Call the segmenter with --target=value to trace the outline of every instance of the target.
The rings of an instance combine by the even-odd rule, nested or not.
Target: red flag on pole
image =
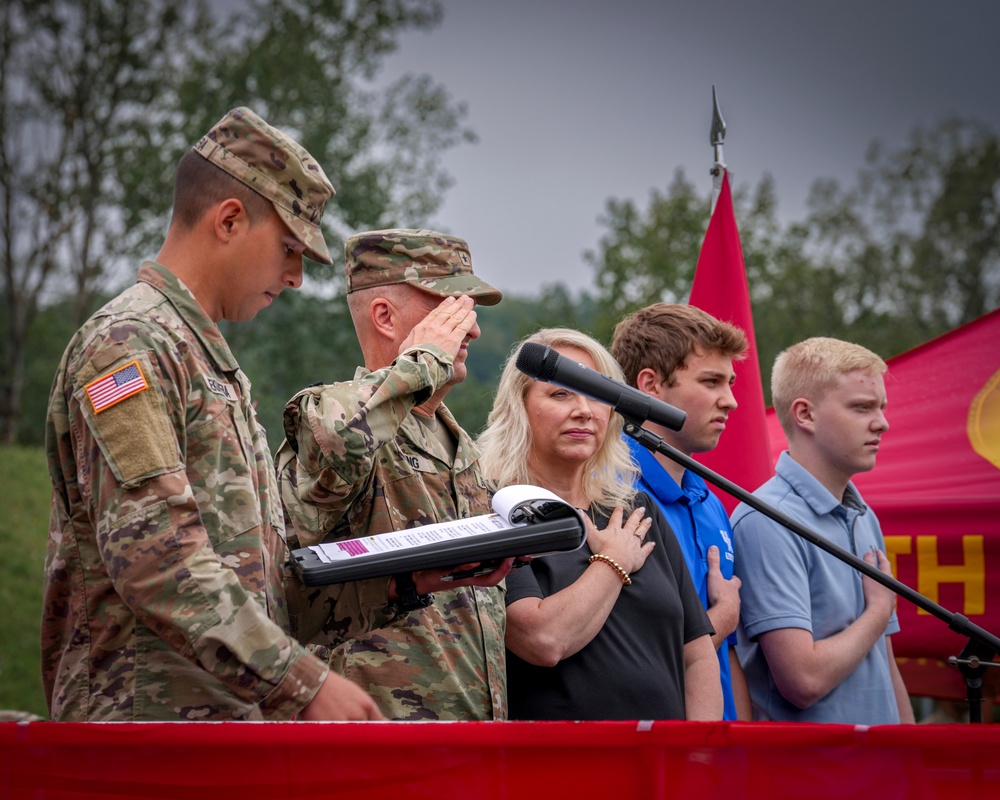
[[[710,221],[696,267],[689,303],[720,319],[740,327],[747,335],[749,347],[745,360],[734,362],[736,377],[734,392],[739,407],[729,414],[726,428],[717,447],[712,451],[695,455],[696,460],[748,491],[753,491],[773,475],[761,378],[746,271],[735,217],[727,171],[723,171],[721,190]],[[737,504],[736,499],[710,485],[730,514]]]

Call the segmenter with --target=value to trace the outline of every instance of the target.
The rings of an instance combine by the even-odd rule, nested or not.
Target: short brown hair
[[[719,320],[700,309],[691,305],[658,303],[641,309],[626,317],[616,325],[610,349],[612,354],[620,364],[628,382],[634,386],[640,371],[646,368],[652,369],[669,385],[674,385],[674,373],[683,367],[688,356],[697,349],[714,352],[739,360],[745,357],[749,342],[744,332],[734,325]]]
[[[786,437],[790,437],[794,427],[791,408],[793,402],[799,398],[806,398],[816,402],[834,385],[841,375],[860,370],[868,375],[881,375],[889,369],[881,357],[860,345],[828,337],[812,337],[794,345],[779,353],[772,368],[771,387],[774,409]]]
[[[171,225],[178,225],[180,230],[191,230],[211,206],[230,198],[238,199],[244,204],[251,225],[265,221],[274,211],[274,206],[269,200],[192,150],[186,152],[179,161],[175,176]]]

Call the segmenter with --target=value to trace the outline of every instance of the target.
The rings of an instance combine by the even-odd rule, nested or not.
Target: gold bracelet
[[[627,572],[613,559],[603,554],[594,554],[589,558],[589,562],[601,561],[607,564],[617,572],[621,579],[624,585],[631,585],[632,582],[628,572]]]

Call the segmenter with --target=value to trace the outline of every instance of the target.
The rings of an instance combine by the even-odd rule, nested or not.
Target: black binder
[[[496,513],[426,528],[458,528],[479,522],[486,522],[503,528],[482,533],[451,533],[452,538],[401,547],[385,552],[370,552],[372,536],[296,549],[291,554],[292,564],[305,586],[317,586],[420,570],[500,560],[511,557],[533,557],[556,552],[572,551],[582,546],[586,539],[586,527],[582,513],[546,490],[535,487],[515,486],[499,491],[493,500]],[[518,492],[507,497],[525,498],[514,503],[505,514],[501,510],[504,504],[496,502],[508,490]],[[407,533],[420,534],[422,527],[406,531],[388,532],[396,538],[404,538]],[[324,555],[332,552],[337,557],[331,560]]]

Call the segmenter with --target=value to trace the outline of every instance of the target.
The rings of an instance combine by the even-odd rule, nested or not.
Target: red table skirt
[[[708,797],[891,798],[999,797],[1000,787],[1000,725],[849,726],[765,723],[613,722],[395,723],[30,723],[0,723],[0,798],[202,798],[244,800],[251,798],[461,798],[527,800],[531,798],[681,798],[695,800]]]

